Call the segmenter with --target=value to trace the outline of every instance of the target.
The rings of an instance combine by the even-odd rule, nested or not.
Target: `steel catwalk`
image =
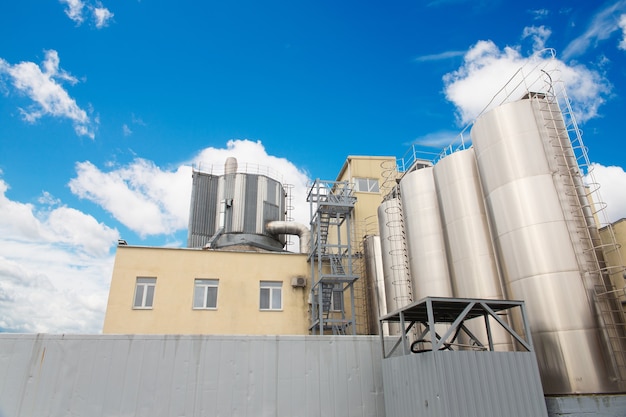
[[[548,158],[554,158],[544,150],[546,138],[535,109],[536,100],[522,100],[502,105],[484,114],[476,120],[471,133],[487,207],[493,229],[494,239],[508,297],[525,300],[545,394],[611,393],[623,390],[610,367],[608,353],[602,345],[601,329],[591,301],[593,297],[584,285],[564,213],[555,184],[559,179],[550,168]]]
[[[415,301],[429,296],[448,297],[453,296],[449,275],[444,238],[432,167],[427,167],[406,174],[400,181],[400,190],[408,254],[409,268]]]

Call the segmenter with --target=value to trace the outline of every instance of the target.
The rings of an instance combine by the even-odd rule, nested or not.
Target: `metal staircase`
[[[356,334],[354,291],[354,284],[359,277],[353,271],[353,260],[355,256],[352,249],[352,213],[356,199],[353,190],[348,182],[323,181],[318,179],[310,186],[307,198],[310,205],[312,240],[308,260],[311,266],[311,274],[313,281],[310,297],[311,307],[311,321],[309,329],[312,334]],[[350,309],[345,307],[346,292],[349,293]],[[341,302],[334,302],[333,297],[341,297]]]
[[[589,176],[590,163],[582,139],[567,98],[563,93],[564,112],[560,109],[558,98],[552,93],[545,94],[529,93],[528,98],[532,100],[537,122],[544,130],[547,140],[544,144],[550,165],[561,203],[572,242],[574,246],[582,278],[591,297],[590,302],[595,307],[607,346],[612,352],[613,365],[617,379],[626,380],[626,319],[619,299],[610,279],[610,274],[614,272],[605,261],[605,251],[617,250],[617,242],[602,242],[596,219],[605,205],[601,203],[597,192],[599,187],[595,184],[585,185],[582,168],[586,168]],[[623,266],[618,266],[619,272],[623,272]]]

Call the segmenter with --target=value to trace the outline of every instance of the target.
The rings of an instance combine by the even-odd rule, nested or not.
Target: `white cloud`
[[[0,180],[0,273],[0,328],[4,331],[27,332],[54,332],[93,333],[101,331],[109,284],[112,271],[113,259],[109,252],[118,237],[118,232],[98,222],[91,216],[59,204],[59,200],[45,192],[39,201],[44,205],[38,207],[10,200],[6,195],[8,184]]]
[[[262,143],[245,140],[230,140],[224,148],[209,147],[203,150],[190,160],[171,170],[165,170],[156,166],[153,162],[138,158],[126,166],[114,167],[107,172],[101,170],[90,162],[77,163],[77,176],[70,181],[69,185],[72,192],[81,198],[85,198],[97,204],[110,213],[117,220],[143,237],[151,235],[172,234],[187,227],[191,194],[192,181],[191,176],[192,166],[202,171],[221,174],[227,157],[237,157],[241,172],[258,173],[275,178],[285,184],[293,185],[292,202],[294,209],[290,216],[296,221],[309,224],[309,208],[306,199],[306,187],[309,180],[307,175],[286,159],[268,155]]]
[[[192,162],[197,169],[205,171],[211,167],[218,172],[223,172],[224,163],[227,157],[237,157],[239,167],[250,172],[255,172],[265,174],[293,187],[292,198],[293,211],[290,216],[296,221],[305,224],[310,223],[309,206],[306,200],[306,187],[310,180],[309,176],[287,159],[269,155],[260,141],[240,140],[230,140],[225,148],[206,148],[193,158]]]
[[[568,65],[556,59],[540,54],[534,54],[525,58],[515,47],[505,47],[502,51],[491,41],[479,41],[466,53],[463,65],[456,71],[443,76],[445,97],[457,107],[457,117],[461,124],[469,123],[485,109],[500,104],[507,96],[511,99],[519,99],[527,90],[546,91],[553,82],[563,81],[567,89],[567,94],[573,102],[573,108],[579,122],[583,122],[597,115],[599,106],[605,101],[604,97],[610,93],[611,84],[597,72],[589,69],[582,65]],[[512,78],[516,81],[502,89]],[[552,74],[549,79],[546,72]],[[497,98],[490,102],[497,93]]]
[[[584,54],[588,48],[593,47],[600,41],[608,39],[614,31],[619,30],[617,14],[622,13],[626,11],[626,0],[619,0],[598,11],[591,19],[591,21],[584,33],[572,41],[565,49],[562,55],[564,60],[568,60],[572,58]]]
[[[437,61],[444,60],[461,56],[465,55],[465,51],[445,51],[445,52],[434,54],[420,56],[414,59],[419,62],[424,62]]]
[[[626,50],[626,14],[622,14],[620,17],[619,22],[619,26],[622,31],[622,38],[618,46],[618,48],[622,50]]]
[[[79,25],[84,21],[82,13],[84,7],[84,3],[80,0],[59,0],[61,4],[66,4],[65,12],[70,19],[75,22]]]
[[[77,163],[77,177],[72,179],[69,184],[71,191],[78,196],[89,200],[97,204],[113,215],[120,222],[143,237],[150,235],[171,234],[187,226],[187,222],[191,189],[191,168],[183,165],[174,171],[163,170],[150,161],[138,158],[128,165],[116,168],[108,172],[103,172],[90,162]]]
[[[548,9],[537,9],[535,10],[529,10],[529,14],[530,12],[534,17],[535,20],[539,20],[547,18],[549,16],[550,12]]]
[[[537,27],[536,26],[526,27],[524,28],[522,38],[531,38],[533,41],[533,50],[537,51],[541,50],[545,48],[545,43],[551,34],[551,30],[542,25]]]
[[[65,4],[66,6],[65,12],[69,18],[79,26],[84,22],[84,17],[83,12],[85,8],[91,11],[95,27],[98,29],[108,26],[109,21],[115,16],[110,10],[103,6],[101,2],[98,1],[94,2],[78,0],[59,0],[61,4]]]
[[[97,7],[93,7],[93,11],[96,27],[99,29],[107,26],[109,21],[114,17],[114,14],[107,9],[101,6]]]
[[[132,131],[127,124],[123,124],[122,129],[122,131],[124,136],[128,136],[132,135],[133,132]]]
[[[626,173],[622,167],[616,166],[604,166],[596,163],[592,163],[591,168],[591,177],[589,174],[585,179],[587,184],[596,182],[599,186],[598,195],[593,197],[597,202],[606,203],[606,215],[609,222],[614,222],[622,218],[626,218],[626,193],[623,192],[626,188]],[[593,184],[591,188],[597,188]]]
[[[415,139],[414,143],[418,145],[432,148],[438,152],[433,152],[429,158],[428,154],[424,154],[424,159],[434,160],[440,154],[441,150],[454,142],[459,142],[460,144],[461,139],[458,131],[440,131],[431,133]],[[467,135],[467,139],[469,139],[469,135]]]
[[[30,98],[35,103],[28,109],[19,109],[26,121],[32,123],[44,116],[67,118],[73,122],[75,132],[79,135],[94,138],[93,123],[85,110],[81,109],[59,82],[66,81],[74,85],[78,80],[74,77],[59,67],[60,61],[56,50],[49,50],[40,68],[37,64],[30,62],[23,62],[13,65],[0,58],[0,75],[6,74],[10,77],[16,90]]]

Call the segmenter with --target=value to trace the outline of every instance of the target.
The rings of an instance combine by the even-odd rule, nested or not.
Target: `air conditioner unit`
[[[293,277],[291,283],[292,287],[300,287],[302,288],[306,286],[306,278],[304,277]]]

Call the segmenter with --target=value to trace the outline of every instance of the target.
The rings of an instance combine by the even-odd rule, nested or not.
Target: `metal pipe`
[[[289,221],[271,221],[266,224],[266,229],[268,233],[275,235],[281,234],[296,235],[299,237],[300,245],[300,253],[309,253],[311,233],[307,226],[301,223]]]

